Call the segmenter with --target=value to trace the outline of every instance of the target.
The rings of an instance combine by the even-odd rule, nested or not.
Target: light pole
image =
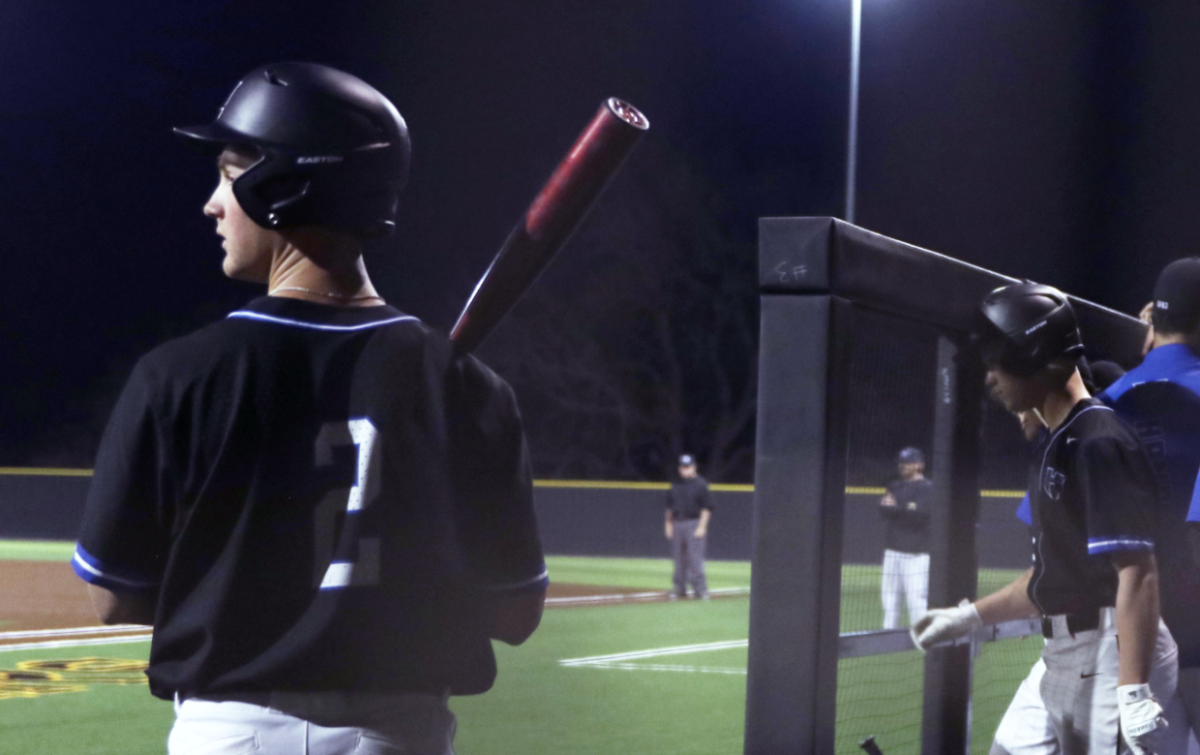
[[[851,223],[855,222],[858,113],[860,49],[862,4],[862,0],[851,0],[851,38],[849,106],[845,202],[844,221]]]

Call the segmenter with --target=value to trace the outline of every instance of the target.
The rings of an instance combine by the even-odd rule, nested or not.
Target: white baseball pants
[[[927,604],[929,564],[930,556],[926,553],[908,553],[885,548],[882,570],[882,600],[884,612],[883,629],[897,629],[898,625],[902,597],[907,598],[908,615],[910,624],[926,612]]]
[[[453,755],[453,739],[456,723],[444,697],[433,695],[381,695],[357,696],[334,692],[311,695],[272,693],[269,706],[194,698],[176,703],[176,720],[168,739],[168,755],[400,755]]]

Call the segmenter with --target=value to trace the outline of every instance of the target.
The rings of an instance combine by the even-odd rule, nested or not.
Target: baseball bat
[[[479,345],[524,294],[582,222],[609,181],[616,173],[649,126],[648,120],[636,108],[616,98],[608,98],[554,171],[510,234],[473,291],[451,332],[451,338],[462,351],[471,351]]]
[[[876,743],[874,736],[869,736],[861,742],[859,746],[863,750],[869,755],[884,755]]]

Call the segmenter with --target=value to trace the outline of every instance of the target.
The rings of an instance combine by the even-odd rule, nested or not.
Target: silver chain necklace
[[[302,287],[294,286],[276,288],[276,289],[268,291],[268,295],[273,295],[278,292],[283,291],[297,291],[326,297],[340,301],[354,301],[374,299],[378,299],[382,301],[382,297],[375,295],[346,295],[324,292]]]

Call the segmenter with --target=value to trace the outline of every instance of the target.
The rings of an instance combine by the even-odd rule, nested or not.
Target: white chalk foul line
[[[721,650],[726,649],[748,647],[748,640],[736,640],[659,648],[615,654],[560,660],[561,665],[588,665],[600,662],[608,662],[647,658]]]
[[[114,637],[86,638],[40,642],[31,642],[0,645],[0,654],[7,651],[46,648],[64,648],[114,644],[131,643],[151,640],[151,633],[147,631],[146,634]]]
[[[29,630],[0,632],[0,641],[19,638],[39,638],[63,636],[97,634],[116,634],[149,631],[149,627],[142,625],[137,625],[121,624],[123,625],[97,626],[55,629]]]
[[[588,605],[612,603],[659,601],[667,599],[671,593],[661,591],[634,593],[594,595],[549,598],[545,601],[549,605]],[[733,588],[722,588],[710,590],[710,594],[717,595],[728,595],[749,594],[749,587],[735,587]]]
[[[744,668],[727,667],[692,666],[667,664],[601,663],[589,664],[589,667],[630,671],[662,671],[696,673],[711,673],[727,675],[746,675],[748,671]]]
[[[136,642],[148,640],[151,636],[151,628],[143,625],[114,625],[110,626],[79,627],[58,629],[13,631],[0,633],[0,651],[37,649],[42,648],[61,648]],[[14,639],[24,639],[30,641],[7,643],[3,641]],[[100,637],[92,635],[105,635]]]
[[[696,673],[712,673],[736,675],[745,675],[746,668],[702,666],[693,665],[632,663],[628,661],[682,655],[748,647],[748,640],[735,640],[651,649],[623,653],[559,660],[560,665],[571,667],[587,667],[635,671],[666,671]]]

